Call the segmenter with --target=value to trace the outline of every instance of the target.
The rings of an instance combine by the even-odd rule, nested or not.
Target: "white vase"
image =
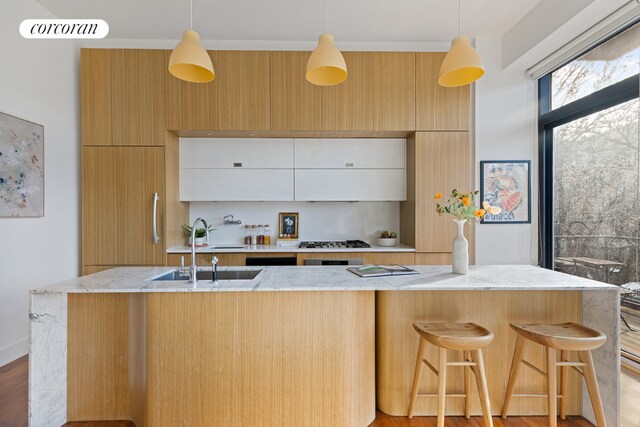
[[[457,228],[457,233],[452,244],[452,270],[454,274],[459,274],[464,275],[468,274],[469,259],[468,250],[468,242],[464,235],[464,226],[467,221],[454,220]]]

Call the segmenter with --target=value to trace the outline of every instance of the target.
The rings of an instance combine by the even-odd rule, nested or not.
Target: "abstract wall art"
[[[500,214],[487,214],[481,222],[487,224],[531,223],[531,178],[530,161],[517,160],[515,161],[480,161],[481,201],[487,201],[493,206],[501,207]]]
[[[44,127],[40,125],[0,112],[0,217],[44,217]]]

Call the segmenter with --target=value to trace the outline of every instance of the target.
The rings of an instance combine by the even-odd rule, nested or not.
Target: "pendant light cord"
[[[329,32],[328,31],[328,0],[325,0],[325,33]]]
[[[459,8],[458,13],[459,17],[458,15],[458,36],[462,35],[461,34],[461,0],[458,0],[458,4]]]
[[[190,0],[190,29],[193,30],[193,0]]]

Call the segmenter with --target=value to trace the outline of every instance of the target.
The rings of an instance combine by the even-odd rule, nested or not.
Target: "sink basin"
[[[217,272],[217,280],[252,280],[263,270],[225,270]],[[188,280],[188,275],[184,275],[179,271],[173,271],[152,280],[157,281],[184,281]],[[198,271],[196,275],[198,280],[207,281],[212,281],[212,271]]]

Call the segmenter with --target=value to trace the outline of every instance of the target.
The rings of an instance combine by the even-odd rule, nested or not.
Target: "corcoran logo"
[[[104,20],[98,19],[27,19],[21,23],[19,29],[20,33],[24,38],[31,39],[100,39],[106,37],[109,31],[109,26]]]

